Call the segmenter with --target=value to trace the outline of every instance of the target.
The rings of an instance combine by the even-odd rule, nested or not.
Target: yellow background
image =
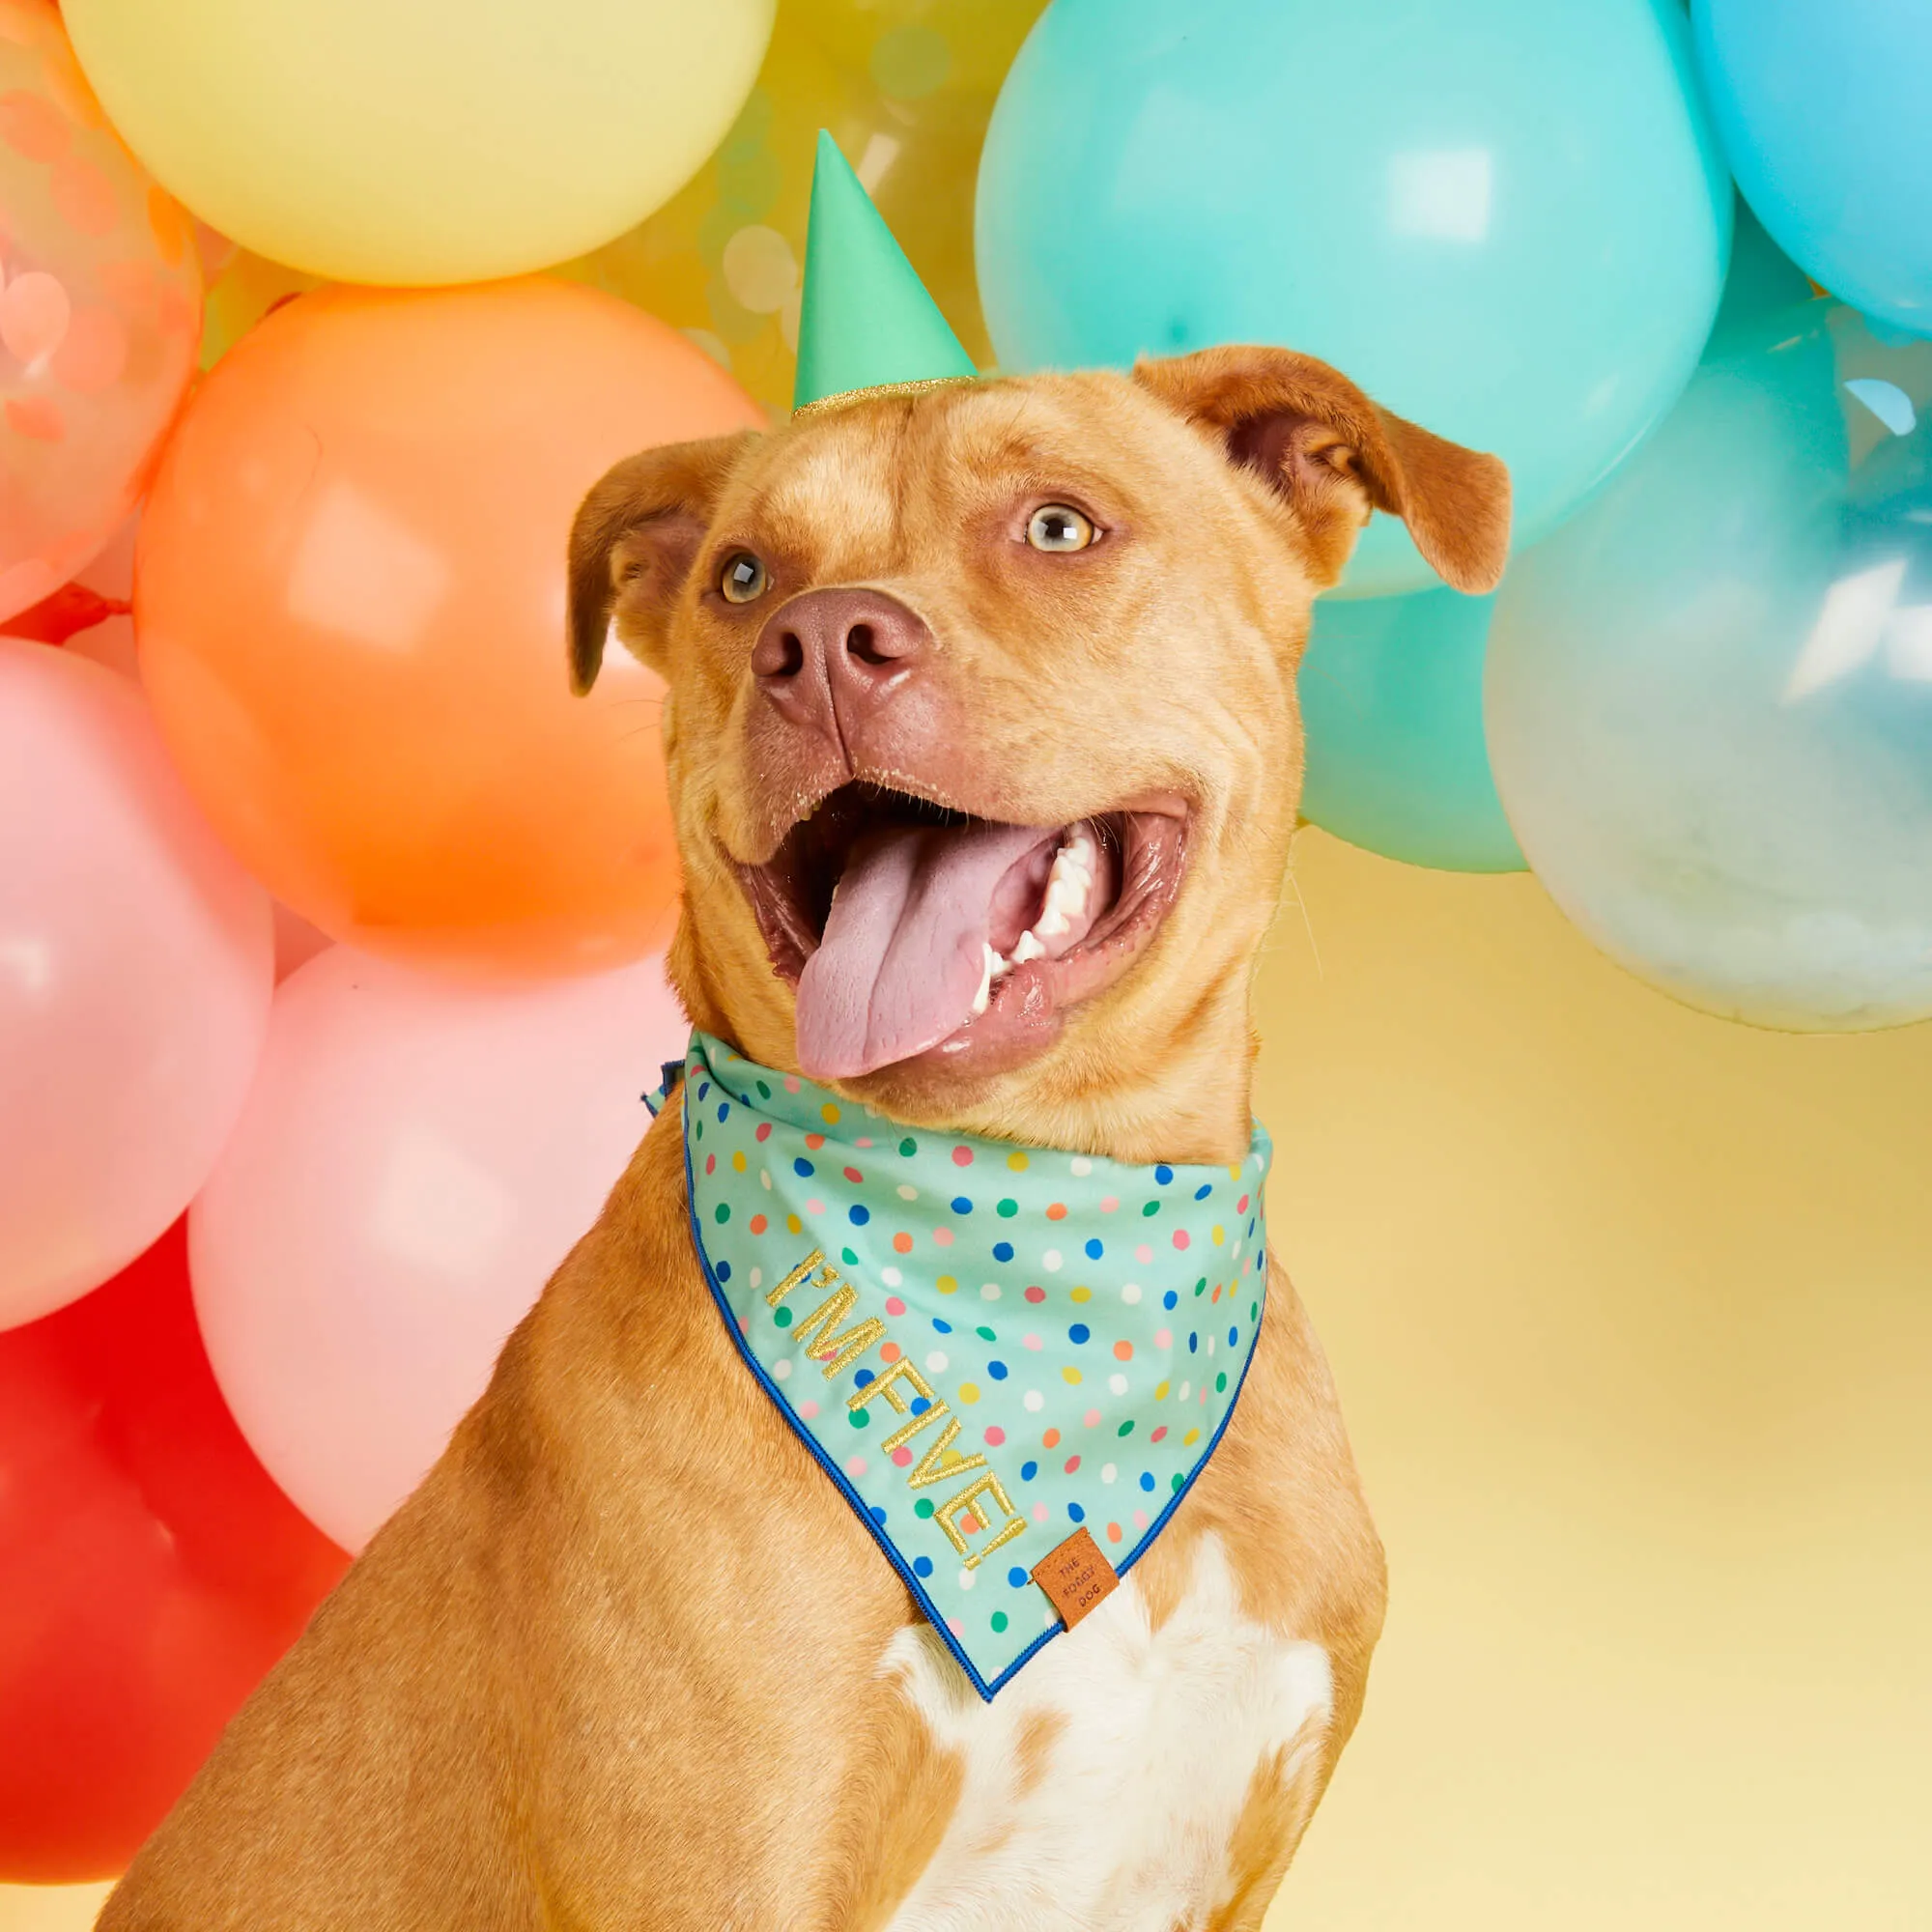
[[[1771,1037],[1700,1016],[1648,991],[1590,952],[1527,876],[1476,879],[1401,868],[1308,832],[1261,980],[1265,1039],[1258,1104],[1278,1144],[1269,1225],[1327,1344],[1392,1568],[1392,1607],[1363,1722],[1270,1920],[1282,1932],[1868,1932],[1932,1925],[1932,1026],[1860,1038]],[[86,1924],[97,1893],[0,1892],[5,1932],[64,1932]]]

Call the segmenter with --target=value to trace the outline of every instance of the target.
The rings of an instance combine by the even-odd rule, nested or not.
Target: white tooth
[[[987,943],[984,947],[984,956],[981,983],[973,1003],[972,1011],[975,1016],[982,1015],[989,1006],[990,990],[995,970],[1000,961],[1000,954]]]
[[[1098,850],[1092,836],[1082,829],[1056,855],[1046,886],[1039,917],[1014,945],[1009,965],[1018,965],[1048,954],[1046,940],[1059,938],[1071,931],[1074,921],[1084,913],[1094,883]]]
[[[1072,919],[1083,911],[1092,886],[1091,878],[1077,871],[1062,871],[1057,866],[1055,872],[1050,876],[1041,916],[1036,926],[1037,931],[1057,936],[1070,929]]]

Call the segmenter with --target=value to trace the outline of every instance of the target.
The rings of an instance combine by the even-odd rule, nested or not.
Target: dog
[[[678,1099],[672,1095],[590,1230],[554,1276],[443,1455],[245,1706],[104,1908],[102,1932],[720,1932],[724,1930],[1224,1932],[1258,1926],[1359,1715],[1385,1603],[1384,1566],[1319,1344],[1277,1264],[1244,1392],[1217,1449],[1157,1540],[1108,1598],[984,1702],[735,1350],[694,1252]],[[666,679],[665,748],[685,879],[669,971],[693,1023],[767,1067],[810,1074],[895,1122],[1134,1162],[1237,1162],[1250,1142],[1251,976],[1284,879],[1302,769],[1294,680],[1315,593],[1335,583],[1372,509],[1398,516],[1449,584],[1486,591],[1503,569],[1510,511],[1504,466],[1380,411],[1334,369],[1280,348],[1225,348],[1102,372],[915,385],[841,397],[771,431],[641,452],[597,482],[578,514],[569,554],[569,675],[586,690],[612,634]],[[1094,830],[1100,852],[1079,943],[986,972],[972,1003],[913,976],[906,1012],[803,1024],[800,999],[842,868],[868,838],[990,825]]]

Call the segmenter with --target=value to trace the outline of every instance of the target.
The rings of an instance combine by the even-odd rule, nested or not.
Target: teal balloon
[[[1001,365],[1010,369],[1112,365],[1230,342],[1278,343],[1327,358],[1387,408],[1455,440],[1502,455],[1514,476],[1518,542],[1527,544],[1561,522],[1669,410],[1696,363],[1719,299],[1731,233],[1732,192],[1691,85],[1687,19],[1671,0],[1053,0],[1009,74],[988,131],[978,187],[976,248],[980,294]],[[1397,522],[1376,518],[1344,582],[1345,593],[1377,596],[1435,582]]]
[[[1483,724],[1484,663],[1493,597],[1467,597],[1440,587],[1396,598],[1319,601],[1298,681],[1307,756],[1301,809],[1307,820],[1358,846],[1412,865],[1468,872],[1520,871],[1526,864],[1502,810],[1490,769]]]
[[[1821,299],[1734,320],[1718,336],[1680,406],[1591,506],[1512,566],[1492,617],[1486,728],[1498,791],[1531,867],[1564,910],[1600,947],[1655,985],[1712,1013],[1788,1030],[1853,1030],[1932,1017],[1932,342],[1877,330],[1843,304]]]
[[[1736,335],[1753,330],[1764,316],[1809,300],[1815,292],[1805,276],[1777,247],[1745,203],[1736,204],[1734,237],[1728,272],[1717,318],[1704,355],[1705,360]]]
[[[1472,598],[1439,587],[1387,599],[1319,599],[1298,681],[1307,746],[1302,815],[1323,829],[1365,848],[1409,864],[1470,872],[1520,871],[1526,864],[1495,790],[1482,718],[1484,671],[1493,597]],[[1809,298],[1809,285],[1746,209],[1739,207],[1728,274],[1713,334],[1714,345],[1757,327],[1765,316]]]

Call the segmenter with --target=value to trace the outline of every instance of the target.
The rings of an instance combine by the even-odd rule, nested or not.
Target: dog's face
[[[806,412],[781,431],[648,451],[614,468],[579,511],[571,554],[572,676],[587,689],[610,629],[667,679],[667,767],[685,870],[685,906],[672,969],[695,1018],[760,1062],[822,1079],[901,1119],[1082,1143],[1094,1098],[1156,1119],[1200,1050],[1232,1055],[1231,1081],[1244,1083],[1248,970],[1273,912],[1295,817],[1302,755],[1293,681],[1314,594],[1335,581],[1372,506],[1403,515],[1425,556],[1458,588],[1489,589],[1501,574],[1509,491],[1502,466],[1380,412],[1332,369],[1284,351],[1245,348],[1148,363],[1134,373],[1038,377],[873,393]]]

